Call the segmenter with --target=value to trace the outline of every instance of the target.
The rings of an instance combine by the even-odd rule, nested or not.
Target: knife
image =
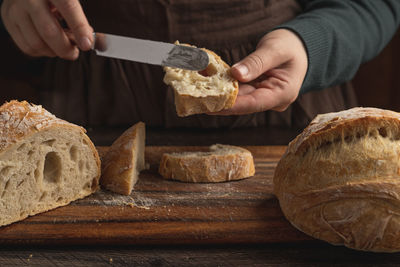
[[[94,42],[93,49],[97,55],[101,56],[152,64],[196,71],[205,70],[209,63],[209,59],[207,53],[201,49],[193,47],[161,42],[133,38],[102,33],[94,33]]]

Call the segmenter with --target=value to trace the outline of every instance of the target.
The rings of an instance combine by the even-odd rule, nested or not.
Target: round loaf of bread
[[[316,238],[321,239],[333,244],[346,246],[352,249],[380,252],[400,252],[400,114],[392,111],[370,108],[354,108],[341,112],[318,115],[303,132],[292,141],[277,166],[274,176],[274,191],[278,199],[283,212],[287,219],[298,229]]]
[[[165,73],[164,82],[172,87],[174,91],[174,96],[176,109],[178,116],[182,117],[194,114],[217,112],[226,109],[231,108],[235,102],[238,92],[238,81],[233,78],[230,73],[230,67],[217,55],[208,49],[202,48],[209,55],[209,65],[205,70],[199,71],[194,71],[168,67],[164,67]]]
[[[185,182],[222,182],[241,179],[253,176],[255,172],[253,157],[250,151],[241,147],[226,145],[216,144],[209,147],[209,152],[191,152],[169,153],[163,154],[159,168],[159,172],[164,178],[177,180]]]
[[[68,204],[72,201],[85,197],[97,190],[100,176],[100,162],[98,154],[93,144],[82,127],[73,124],[57,118],[40,106],[33,105],[26,102],[11,101],[0,106],[0,226],[9,224],[23,219],[29,216]]]

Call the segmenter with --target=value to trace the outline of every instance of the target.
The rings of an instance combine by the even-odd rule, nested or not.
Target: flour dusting
[[[145,209],[149,209],[156,204],[156,200],[149,198],[145,197],[142,193],[135,191],[129,196],[122,195],[108,191],[104,190],[100,190],[88,197],[77,202],[77,204],[91,204],[95,205],[116,206],[127,206]]]

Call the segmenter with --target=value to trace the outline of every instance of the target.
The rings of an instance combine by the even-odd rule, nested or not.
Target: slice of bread
[[[23,219],[29,216],[68,204],[72,201],[85,197],[97,190],[100,173],[100,163],[97,151],[83,128],[57,118],[40,106],[33,105],[26,102],[11,101],[0,106],[0,226],[9,224]]]
[[[117,139],[116,139],[102,159],[102,173],[100,181],[101,185],[106,189],[120,194],[127,195],[131,194],[132,190],[138,179],[141,170],[145,169],[145,160],[144,156],[145,146],[145,124],[142,122],[138,122],[127,130]]]
[[[159,172],[164,178],[178,180],[184,182],[222,182],[241,179],[253,176],[255,172],[254,162],[251,152],[243,148],[235,146],[216,144],[209,147],[210,152],[193,152],[167,153],[163,154],[159,168]]]
[[[175,105],[178,116],[182,117],[194,114],[217,112],[226,109],[231,108],[235,102],[238,92],[238,81],[233,78],[230,73],[230,67],[217,55],[208,49],[202,48],[209,55],[209,64],[207,68],[201,72],[168,67],[164,67],[165,73],[164,82],[172,87],[174,91]]]

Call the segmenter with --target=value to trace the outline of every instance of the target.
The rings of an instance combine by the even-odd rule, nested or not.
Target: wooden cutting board
[[[256,169],[255,177],[238,181],[213,184],[194,184],[163,180],[158,173],[158,166],[162,153],[167,152],[206,150],[206,147],[147,146],[146,151],[146,160],[150,165],[150,169],[142,172],[133,192],[130,196],[123,196],[104,191],[100,191],[89,197],[74,202],[67,206],[34,216],[8,226],[0,228],[0,244],[215,244],[293,242],[311,241],[312,239],[294,228],[284,217],[280,209],[279,204],[273,193],[272,179],[275,166],[287,147],[281,146],[254,146],[246,147],[253,153]]]

